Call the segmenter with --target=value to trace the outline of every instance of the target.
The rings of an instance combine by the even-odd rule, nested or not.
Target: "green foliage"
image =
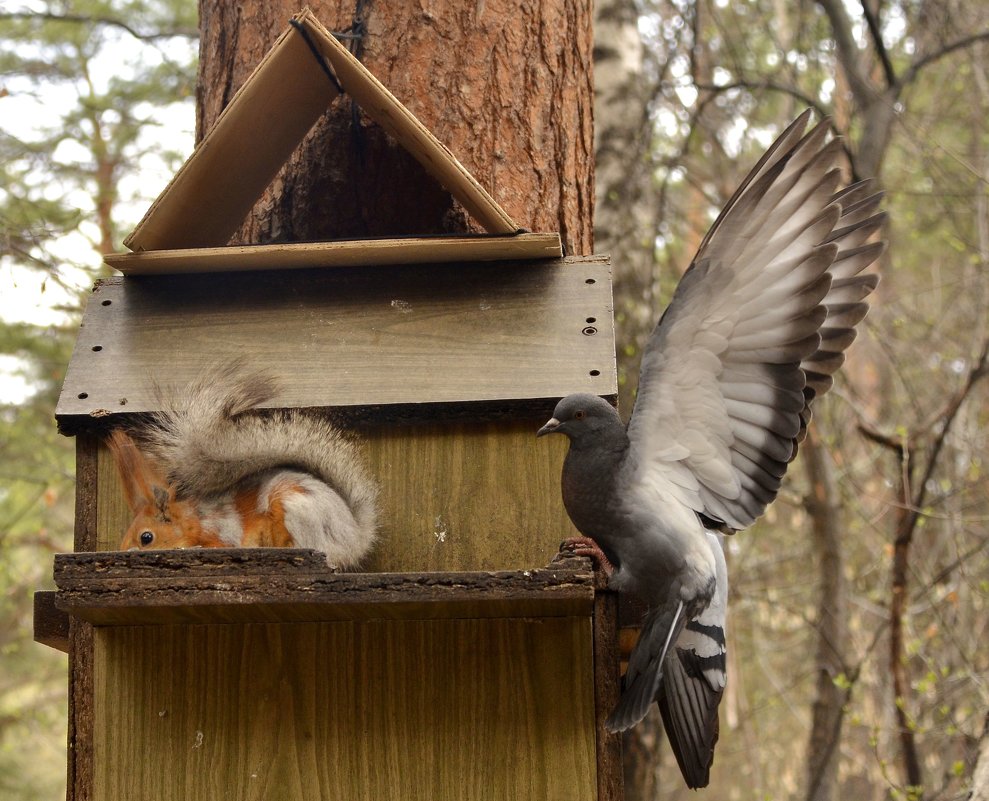
[[[150,169],[162,185],[191,146],[191,100],[195,77],[196,5],[190,0],[74,0],[5,4],[0,15],[0,208],[0,273],[4,278],[4,317],[0,326],[0,602],[0,797],[16,801],[57,798],[64,793],[66,726],[66,657],[32,641],[32,603],[35,590],[50,588],[52,553],[71,549],[74,499],[74,442],[56,433],[52,413],[71,349],[83,293],[101,271],[100,255],[120,248],[120,233],[134,224],[157,190],[143,174]],[[17,384],[27,387],[26,398],[12,402]]]

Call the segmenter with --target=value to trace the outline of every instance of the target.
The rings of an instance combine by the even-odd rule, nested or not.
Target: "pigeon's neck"
[[[596,437],[583,437],[572,441],[564,462],[562,484],[564,503],[573,522],[582,533],[597,540],[604,547],[614,525],[614,516],[617,506],[615,491],[616,483],[628,451],[628,439],[623,428],[617,424],[614,429],[598,432]]]

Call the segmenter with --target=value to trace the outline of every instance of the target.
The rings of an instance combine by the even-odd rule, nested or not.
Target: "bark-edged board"
[[[570,257],[560,260],[433,265],[243,273],[234,280],[224,274],[119,278],[99,282],[89,300],[56,410],[60,430],[70,434],[103,417],[153,411],[160,405],[153,387],[179,388],[225,361],[243,356],[251,367],[269,370],[283,387],[272,405],[281,408],[363,407],[373,405],[449,404],[555,398],[580,390],[611,398],[617,392],[610,266],[607,257]]]
[[[356,266],[379,266],[401,264],[509,260],[525,260],[559,258],[563,255],[559,233],[521,233],[504,236],[440,236],[275,244],[268,245],[173,249],[106,255],[104,262],[126,275],[148,275],[251,271]]]
[[[333,573],[326,565],[323,555],[306,549],[191,549],[166,551],[76,553],[55,556],[56,605],[74,617],[98,625],[149,625],[183,623],[308,622],[340,620],[547,617],[592,616],[596,578],[587,562],[568,562],[534,570],[485,572],[398,574],[376,573]]]

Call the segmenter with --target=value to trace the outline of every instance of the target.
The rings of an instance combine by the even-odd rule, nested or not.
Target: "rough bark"
[[[569,254],[587,254],[592,251],[593,162],[590,0],[574,3],[527,0],[491,0],[475,3],[378,3],[367,1],[314,0],[309,6],[329,30],[354,34],[348,45],[357,57],[455,154],[521,227],[539,231],[560,231]],[[371,236],[476,231],[479,227],[423,169],[345,98],[335,101],[260,200],[235,241],[256,243]],[[197,133],[200,139],[298,9],[297,2],[200,0],[201,48]]]

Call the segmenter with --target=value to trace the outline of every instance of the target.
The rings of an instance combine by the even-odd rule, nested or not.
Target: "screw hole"
[[[595,369],[596,370],[591,370],[589,373],[591,376],[596,377],[600,375],[600,371]]]
[[[96,345],[92,347],[92,351],[94,352],[98,352],[102,350],[104,346],[98,345]]]
[[[108,306],[112,304],[112,300],[107,299],[102,301],[101,305],[106,306]]]
[[[587,284],[595,284],[596,282],[596,280],[592,278],[589,278],[585,280],[586,285]]]
[[[78,394],[78,398],[83,400],[89,398],[88,393],[84,392],[82,392]]]
[[[593,317],[589,317],[587,318],[586,319],[586,323],[591,324],[595,323],[597,318]]]
[[[588,326],[582,329],[582,333],[586,336],[591,336],[597,333],[597,329],[592,326]]]

